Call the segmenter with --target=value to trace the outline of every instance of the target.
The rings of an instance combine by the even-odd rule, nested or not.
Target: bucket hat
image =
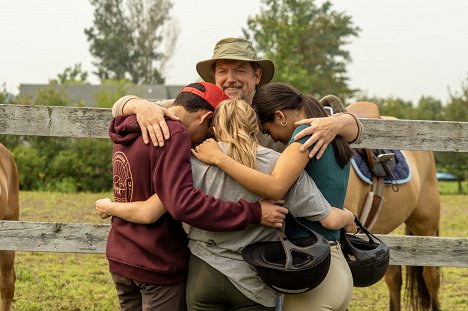
[[[262,70],[262,75],[258,87],[271,81],[274,75],[275,69],[273,62],[268,59],[258,59],[256,50],[248,40],[237,38],[226,38],[217,42],[214,49],[212,58],[211,59],[198,62],[196,66],[196,70],[202,79],[208,82],[215,83],[212,67],[215,62],[219,60],[236,60],[254,62],[259,65]]]

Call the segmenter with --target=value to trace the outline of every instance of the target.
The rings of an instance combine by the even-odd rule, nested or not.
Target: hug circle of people
[[[270,82],[274,75],[274,63],[267,59],[259,59],[251,43],[245,39],[227,38],[216,43],[212,58],[197,63],[196,70],[205,82],[191,83],[182,89],[175,99],[155,103],[132,95],[123,96],[114,104],[109,133],[113,144],[114,201],[107,198],[96,201],[96,210],[101,218],[113,217],[107,243],[106,254],[122,310],[346,310],[351,300],[354,278],[340,246],[340,232],[354,230],[355,216],[343,206],[348,180],[352,151],[349,144],[362,136],[362,124],[351,113],[340,113],[329,117],[319,101],[287,84]],[[309,288],[295,292],[276,287],[247,259],[246,250],[263,242],[275,242],[282,255],[273,258],[268,248],[262,248],[263,255],[255,257],[279,268],[307,266],[317,273],[281,279],[278,284],[287,287],[292,283],[304,281],[312,284]],[[319,245],[326,251],[320,255],[315,251]]]

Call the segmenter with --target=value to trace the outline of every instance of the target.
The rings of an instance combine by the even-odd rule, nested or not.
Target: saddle
[[[358,218],[359,218],[367,229],[371,230],[379,215],[385,201],[383,196],[384,180],[391,180],[392,189],[395,193],[400,189],[393,174],[396,165],[395,154],[392,150],[380,149],[355,149],[356,153],[360,154],[367,164],[372,176],[372,186],[371,190],[367,195],[364,205]]]
[[[373,177],[385,177],[388,179],[392,180],[392,185],[396,179],[393,174],[396,164],[395,154],[393,150],[381,149],[355,149],[355,151],[363,157],[367,163]]]

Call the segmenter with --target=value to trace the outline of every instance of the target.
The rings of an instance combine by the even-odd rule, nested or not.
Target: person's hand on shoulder
[[[315,155],[318,160],[322,156],[326,149],[329,143],[332,142],[343,126],[339,118],[323,117],[321,118],[314,118],[306,119],[296,122],[297,126],[305,124],[310,124],[310,126],[304,129],[295,135],[294,139],[297,140],[310,135],[309,139],[300,147],[300,151],[303,152],[313,145],[315,146],[310,150],[309,155],[310,158],[314,157]]]
[[[165,140],[169,139],[170,133],[164,117],[166,116],[173,120],[179,120],[179,118],[170,110],[153,103],[146,100],[142,100],[135,106],[135,113],[142,132],[143,141],[148,144],[150,139],[154,146],[164,146]]]
[[[225,155],[222,151],[218,143],[214,139],[210,138],[198,145],[192,150],[192,154],[200,161],[210,165],[218,165],[221,157]]]

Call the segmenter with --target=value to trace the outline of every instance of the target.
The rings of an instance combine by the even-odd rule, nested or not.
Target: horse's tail
[[[423,266],[406,266],[406,276],[405,285],[406,293],[405,298],[406,302],[410,304],[412,310],[430,310],[432,306],[431,305],[431,299],[428,288],[427,288],[422,274],[423,272]],[[406,226],[405,233],[407,235],[413,235],[411,231]],[[436,236],[439,236],[439,232],[437,229]]]

